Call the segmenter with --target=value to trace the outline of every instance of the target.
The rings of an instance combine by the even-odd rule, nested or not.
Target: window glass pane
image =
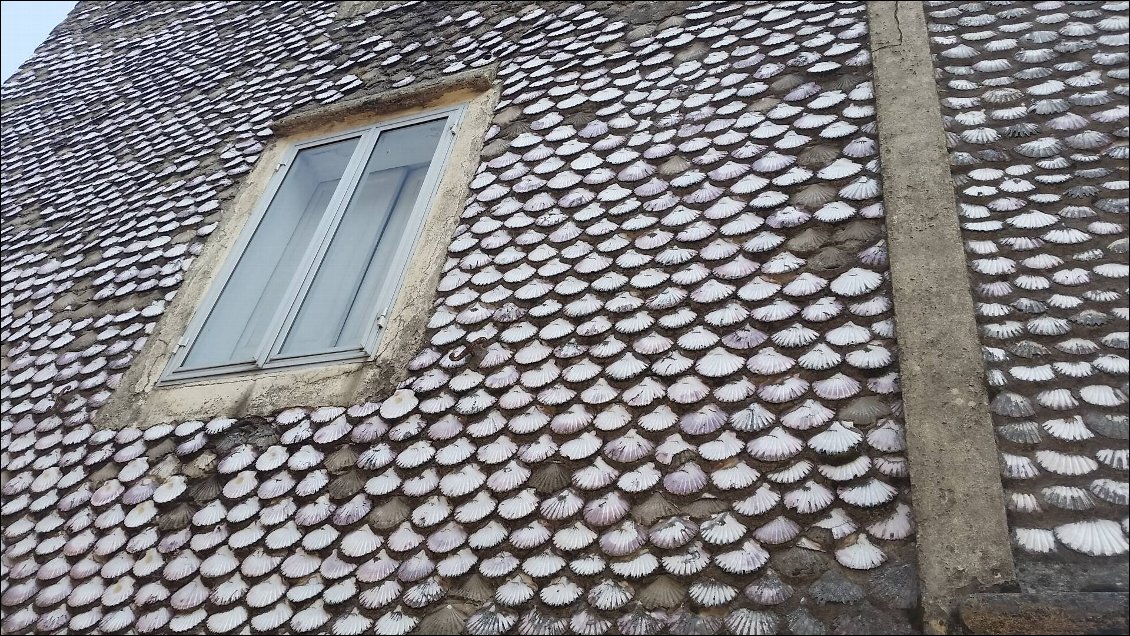
[[[403,242],[415,238],[405,236],[405,231],[445,125],[446,118],[381,132],[357,189],[354,193],[280,351],[281,356],[307,355],[338,349],[359,349],[385,285],[393,285],[399,275],[393,258]]]
[[[268,325],[277,310],[334,192],[359,139],[353,138],[302,150],[298,152],[284,179],[225,286],[184,361],[182,367],[191,368],[252,362],[263,343]]]

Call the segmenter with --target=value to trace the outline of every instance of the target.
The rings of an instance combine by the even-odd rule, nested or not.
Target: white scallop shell
[[[862,507],[874,507],[890,501],[896,496],[897,490],[888,484],[875,478],[872,478],[858,485],[839,487],[838,496],[844,501],[850,504]]]
[[[800,451],[804,446],[804,442],[788,433],[784,428],[777,426],[747,443],[747,451],[755,458],[767,461],[777,461],[791,457]]]
[[[1092,556],[1112,556],[1126,553],[1130,546],[1121,528],[1117,522],[1108,520],[1088,520],[1055,527],[1055,535],[1058,540],[1071,549]]]
[[[1095,471],[1100,466],[1095,460],[1083,455],[1074,455],[1048,450],[1040,450],[1035,453],[1035,457],[1040,466],[1053,473],[1063,475],[1083,475]]]
[[[862,570],[872,569],[883,563],[887,558],[883,551],[873,545],[865,534],[856,534],[854,540],[849,539],[849,545],[836,550],[835,555],[837,562],[851,569]]]

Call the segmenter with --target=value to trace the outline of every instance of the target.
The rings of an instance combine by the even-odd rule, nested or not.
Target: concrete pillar
[[[922,2],[869,2],[869,11],[884,199],[903,394],[913,506],[918,525],[917,544],[924,632],[937,634],[950,632],[956,605],[970,592],[1006,589],[1014,585],[1015,578],[983,364],[952,182]]]

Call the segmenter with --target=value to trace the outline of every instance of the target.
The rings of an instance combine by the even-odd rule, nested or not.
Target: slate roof
[[[959,204],[980,324],[1016,555],[1024,584],[1034,588],[1125,589],[1128,518],[1127,312],[1127,181],[1130,39],[1127,2],[934,3],[927,10]]]
[[[382,3],[366,14],[337,16],[335,3],[173,3],[82,3],[3,89],[3,398],[2,600],[5,632],[85,632],[580,633],[910,632],[916,578],[863,2],[616,4]],[[219,412],[210,421],[154,422],[144,429],[96,430],[90,417],[114,390],[271,133],[270,122],[309,102],[331,103],[357,90],[399,86],[497,61],[503,96],[445,266],[426,340],[401,388],[362,404],[319,404],[238,420]],[[463,355],[465,340],[490,341],[482,355]]]

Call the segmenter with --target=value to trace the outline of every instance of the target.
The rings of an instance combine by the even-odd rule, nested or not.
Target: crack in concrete
[[[903,32],[901,26],[901,20],[899,14],[900,2],[894,2],[894,23],[898,36],[896,42],[876,47],[872,50],[872,54],[887,49],[900,47],[903,43]]]

